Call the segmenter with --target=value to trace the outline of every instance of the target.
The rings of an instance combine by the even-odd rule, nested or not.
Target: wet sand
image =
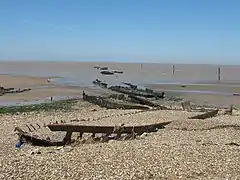
[[[207,104],[219,106],[227,106],[234,105],[238,107],[240,107],[240,96],[233,96],[233,93],[240,93],[240,86],[236,85],[226,85],[222,84],[220,85],[213,84],[211,85],[149,85],[148,87],[153,89],[157,91],[163,91],[167,93],[165,94],[177,95],[181,96],[186,100],[197,103],[198,104]]]
[[[46,179],[46,177],[53,179],[93,179],[198,179],[239,179],[239,147],[240,143],[239,138],[239,110],[235,110],[232,116],[220,114],[219,116],[204,120],[192,120],[187,117],[198,114],[197,112],[175,111],[150,111],[144,112],[136,110],[116,110],[101,108],[95,105],[80,101],[71,112],[64,112],[60,111],[54,112],[25,113],[16,115],[1,115],[0,138],[1,145],[0,158],[0,179]],[[120,125],[121,123],[135,125],[148,124],[169,121],[173,121],[166,128],[154,133],[146,133],[133,140],[123,141],[109,141],[109,143],[103,143],[93,142],[89,137],[89,143],[75,145],[62,147],[35,147],[25,143],[20,150],[15,150],[14,147],[17,141],[17,136],[12,132],[17,125],[27,131],[27,125],[30,123],[35,126],[37,122],[40,127],[30,133],[43,137],[48,136],[52,139],[62,137],[59,132],[52,132],[43,125],[62,120],[69,124],[71,119],[87,119],[82,123],[98,125]],[[36,87],[32,91],[19,94],[15,94],[0,96],[0,101],[21,99],[24,101],[38,99],[51,96],[68,96],[81,94],[84,87],[58,85],[48,88],[36,88],[40,86],[52,86],[52,83],[46,82],[47,78],[42,78],[21,76],[15,77],[5,75],[1,82],[4,86],[20,88]],[[205,103],[205,101],[227,105],[234,103],[239,103],[239,97],[209,94],[203,94],[183,93],[175,92],[175,94],[183,96],[187,99],[191,99],[195,101]],[[208,86],[193,86],[179,87],[179,85],[154,85],[153,88],[157,90],[166,90],[170,89],[181,90],[193,90],[197,89],[227,92],[232,92],[239,91],[237,87],[224,86],[219,87],[214,85]],[[99,88],[95,89],[89,88],[86,91],[91,94],[109,93]]]
[[[18,88],[26,88],[38,86],[49,85],[53,83],[47,82],[48,78],[38,77],[28,76],[4,75],[0,75],[0,86],[2,86],[6,88],[11,88],[9,87]]]
[[[17,89],[20,88],[31,88],[32,90],[17,94],[5,94],[2,96],[0,96],[0,105],[15,104],[24,104],[27,102],[37,103],[37,101],[46,101],[50,100],[50,97],[53,97],[53,100],[56,100],[64,98],[69,98],[82,96],[82,92],[83,90],[88,91],[89,94],[103,94],[105,91],[97,87],[95,88],[63,85],[57,85],[53,82],[50,82],[47,80],[52,78],[50,77],[40,77],[20,76],[4,75],[0,75],[0,78],[1,86],[8,88],[12,87]]]
[[[55,86],[53,82],[49,82],[48,79],[51,77],[40,77],[22,76],[4,75],[0,75],[0,79],[1,85],[2,86],[6,88],[17,88],[15,89],[21,88],[19,89],[26,88],[30,88],[33,90],[17,94],[6,94],[2,96],[0,96],[0,101],[1,105],[8,102],[15,102],[19,103],[27,101],[35,101],[47,99],[52,96],[57,97],[79,95],[79,90],[80,89],[61,86]]]
[[[44,99],[49,99],[49,97],[76,96],[81,96],[82,90],[84,89],[88,91],[88,93],[102,93],[100,89],[85,87],[92,84],[92,81],[96,79],[104,80],[111,85],[120,84],[124,81],[129,81],[135,84],[147,86],[159,91],[167,91],[168,93],[183,96],[188,100],[203,104],[207,102],[212,104],[221,105],[227,105],[232,104],[240,106],[239,97],[223,94],[226,93],[240,93],[240,85],[239,81],[240,77],[238,69],[238,66],[226,66],[222,67],[222,79],[221,83],[216,83],[217,76],[216,71],[218,66],[210,65],[176,65],[176,70],[175,75],[171,75],[171,64],[143,64],[142,69],[140,64],[128,63],[106,63],[82,62],[84,63],[76,62],[0,62],[0,71],[4,73],[12,75],[0,75],[1,86],[19,88],[32,88],[32,91],[19,94],[13,94],[0,96],[0,102],[13,101],[23,102],[26,101],[36,101]],[[110,69],[121,70],[125,73],[123,75],[113,76],[102,76],[99,71],[93,68],[96,64],[102,67],[106,66]],[[206,84],[202,85],[186,85],[186,88],[176,84],[155,84],[153,83],[172,83],[181,82],[185,84],[197,83],[201,82]],[[54,85],[55,82],[48,82],[47,79],[53,77],[51,76],[64,77],[59,79],[54,79],[58,85]],[[205,93],[191,93],[186,91],[212,91]],[[221,92],[217,94],[210,93],[214,91],[218,91]],[[170,90],[179,92],[168,92]],[[52,86],[47,88],[42,86]],[[216,84],[208,84],[212,82]]]

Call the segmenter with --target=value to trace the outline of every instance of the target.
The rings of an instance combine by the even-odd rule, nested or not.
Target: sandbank
[[[27,88],[31,87],[36,86],[50,85],[52,83],[48,82],[48,77],[39,77],[23,76],[5,75],[0,75],[0,85],[7,88],[13,87],[14,88]]]

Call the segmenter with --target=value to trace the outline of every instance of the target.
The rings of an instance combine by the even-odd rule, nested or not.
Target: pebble
[[[100,109],[90,104],[87,108],[84,103],[80,103],[76,111],[68,112],[64,112],[58,111],[54,113],[41,112],[37,115],[33,114],[5,115],[1,116],[0,137],[1,146],[0,157],[0,179],[29,179],[33,180],[44,179],[54,179],[58,180],[63,179],[69,180],[78,179],[110,179],[118,180],[141,179],[236,179],[240,179],[240,166],[239,147],[237,146],[224,145],[232,142],[240,144],[240,130],[232,128],[221,128],[209,130],[202,130],[220,125],[240,125],[239,116],[220,116],[205,120],[190,120],[186,118],[195,114],[193,112],[169,111],[144,112],[132,114],[127,119],[125,114],[138,111],[132,110],[112,110]],[[119,125],[123,123],[126,125],[137,125],[148,124],[157,122],[172,121],[166,128],[153,133],[143,133],[140,139],[121,141],[112,140],[108,143],[92,142],[90,138],[89,143],[80,143],[73,147],[69,146],[62,147],[34,147],[29,145],[21,147],[21,155],[14,150],[17,136],[11,133],[15,127],[14,124],[24,127],[29,122],[43,124],[44,121],[47,124],[49,120],[61,122],[62,119],[68,123],[75,118],[80,119],[92,119],[99,118],[99,120],[91,121],[82,121],[83,124],[114,125]],[[47,136],[55,140],[63,140],[65,133],[52,132],[47,128],[42,128],[33,133]],[[91,109],[98,109],[98,111],[93,111],[89,113]],[[116,116],[120,114],[124,114],[122,116]]]

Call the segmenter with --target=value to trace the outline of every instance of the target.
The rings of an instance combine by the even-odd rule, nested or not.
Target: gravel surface
[[[42,112],[38,114],[34,113],[29,113],[17,115],[7,115],[1,116],[0,137],[1,148],[0,155],[0,179],[72,179],[102,179],[115,180],[119,179],[123,180],[136,179],[183,179],[240,179],[240,120],[239,111],[234,111],[234,116],[220,115],[211,119],[201,120],[191,120],[186,118],[198,113],[194,112],[172,111],[154,111],[144,112],[137,110],[109,110],[103,109],[85,102],[81,102],[76,105],[75,111],[66,113],[60,112]],[[173,121],[166,128],[154,133],[144,134],[133,140],[119,141],[112,140],[107,143],[95,143],[79,144],[74,146],[56,147],[35,147],[25,143],[19,151],[14,148],[18,138],[13,131],[16,126],[18,126],[29,132],[26,124],[31,124],[37,129],[30,133],[62,140],[64,133],[50,132],[49,128],[43,128],[44,124],[57,121],[64,121],[69,124],[72,119],[82,119],[82,121],[73,123],[105,125],[119,125],[123,123],[127,125],[149,124],[159,122]]]

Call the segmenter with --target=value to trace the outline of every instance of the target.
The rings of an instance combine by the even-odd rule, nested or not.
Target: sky
[[[208,64],[240,64],[240,1],[236,0],[37,0],[0,0],[0,60],[48,60],[71,61],[110,61],[133,62],[187,63]]]

